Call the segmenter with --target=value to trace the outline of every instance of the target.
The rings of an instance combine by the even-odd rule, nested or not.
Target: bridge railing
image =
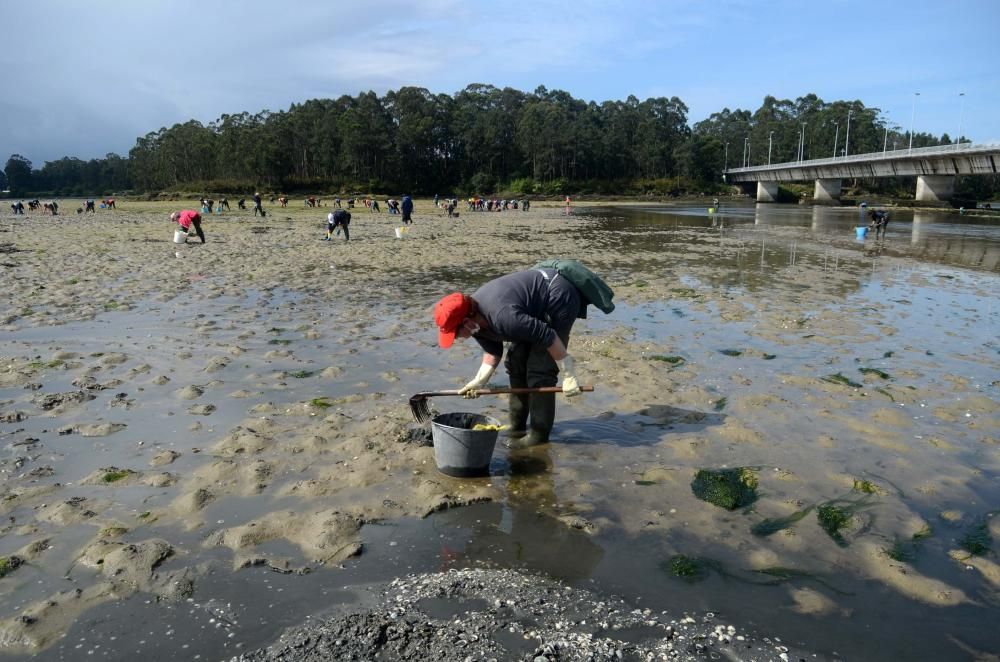
[[[996,144],[976,144],[969,142],[910,149],[899,149],[837,157],[777,163],[737,168],[730,168],[725,171],[730,173],[753,172],[762,172],[770,170],[785,170],[791,167],[808,167],[845,164],[855,162],[868,162],[880,160],[889,160],[917,156],[921,157],[945,155],[998,148]]]

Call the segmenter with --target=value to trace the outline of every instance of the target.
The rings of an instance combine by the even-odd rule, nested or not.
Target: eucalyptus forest
[[[858,100],[826,102],[811,93],[790,101],[767,96],[756,111],[725,108],[690,126],[687,105],[678,97],[587,102],[562,91],[539,87],[530,93],[475,83],[453,95],[432,93],[423,88],[405,87],[380,96],[371,91],[335,99],[314,99],[292,105],[287,111],[226,114],[206,125],[192,120],[140,136],[126,157],[115,154],[87,161],[67,156],[36,169],[26,157],[12,154],[1,174],[12,195],[81,195],[130,193],[240,191],[373,193],[391,191],[422,195],[563,194],[675,195],[723,191],[723,168],[798,160],[820,158],[909,147],[910,133],[888,123],[881,111]],[[913,147],[951,143],[951,137],[914,133]],[[906,182],[868,181],[869,188],[906,187]]]

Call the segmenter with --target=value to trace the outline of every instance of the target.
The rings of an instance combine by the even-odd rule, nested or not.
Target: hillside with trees
[[[115,154],[87,161],[67,156],[37,168],[17,153],[6,162],[5,178],[13,196],[28,194],[70,196],[171,191],[221,191],[408,192],[416,194],[580,194],[667,195],[722,191],[721,172],[725,166],[766,163],[770,141],[772,163],[797,160],[801,142],[804,159],[827,158],[844,149],[848,112],[850,116],[850,154],[909,146],[909,134],[887,123],[880,110],[857,100],[825,102],[812,93],[790,101],[767,96],[757,111],[724,109],[691,126],[686,105],[677,96],[587,103],[563,91],[538,88],[530,93],[474,83],[452,96],[409,86],[379,96],[372,92],[293,104],[287,111],[227,114],[206,125],[194,120],[140,136],[126,158]],[[913,147],[951,143],[949,135],[914,134]],[[875,179],[867,187],[888,190],[908,183]],[[985,187],[996,190],[997,181],[986,179]]]

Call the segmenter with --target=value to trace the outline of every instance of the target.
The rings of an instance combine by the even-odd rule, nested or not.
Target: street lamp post
[[[837,146],[839,138],[839,123],[834,122],[836,128],[835,135],[835,139],[833,151],[833,157],[836,158],[837,154]]]
[[[807,123],[804,122],[800,124],[802,128],[801,132],[799,154],[799,160],[800,162],[804,160],[804,151],[805,129]]]
[[[911,120],[909,142],[909,151],[912,151],[913,137],[913,130],[915,115],[915,108],[917,97],[921,94],[918,92],[914,92],[913,104],[911,114]]]
[[[771,163],[772,143],[773,135],[774,131],[773,130],[769,132],[768,153],[768,165],[772,164]]]
[[[887,139],[889,127],[888,122],[886,122],[885,128],[884,141],[883,150],[883,154],[885,154],[887,150]]]
[[[746,136],[744,143],[744,167],[749,167],[750,163],[749,142],[749,136]]]
[[[845,158],[849,153],[849,146],[850,124],[851,117],[853,110],[848,111],[847,121],[845,141],[845,148],[844,150],[845,154]]]
[[[724,172],[728,170],[728,147],[730,143],[726,141],[725,145],[724,168]]]
[[[963,92],[959,94],[961,101],[961,105],[959,126],[959,130],[956,139],[956,149],[958,149],[961,142],[961,137],[962,125],[964,117],[964,111],[965,93]]]

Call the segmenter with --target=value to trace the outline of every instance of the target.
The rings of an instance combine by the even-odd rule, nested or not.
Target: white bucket
[[[395,227],[394,229],[396,238],[398,239],[402,239],[405,231],[407,229],[404,227]]]
[[[174,231],[173,243],[178,244],[182,244],[186,243],[187,239],[187,232],[182,229],[178,229]]]

